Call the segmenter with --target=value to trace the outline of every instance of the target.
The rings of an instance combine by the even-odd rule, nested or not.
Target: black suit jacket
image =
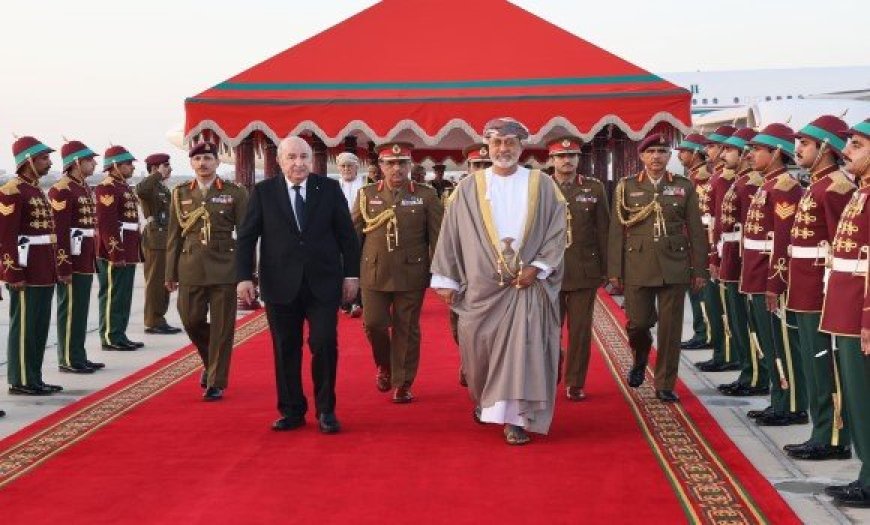
[[[292,210],[286,179],[281,175],[262,181],[254,186],[248,205],[246,216],[238,232],[237,247],[238,281],[253,280],[256,241],[260,240],[259,263],[259,285],[263,301],[273,303],[292,303],[304,279],[315,297],[320,300],[340,302],[343,278],[359,277],[360,249],[345,198],[337,182],[324,176],[309,174],[306,191],[304,231],[300,231]]]

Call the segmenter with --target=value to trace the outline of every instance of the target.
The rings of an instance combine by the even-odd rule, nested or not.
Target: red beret
[[[189,151],[189,157],[193,157],[198,155],[209,154],[213,155],[216,159],[218,156],[218,147],[214,143],[208,142],[200,142],[200,143],[193,145]]]
[[[661,133],[655,133],[648,136],[642,140],[638,146],[638,152],[643,153],[647,149],[654,146],[665,147],[670,148],[671,144],[667,140]]]
[[[376,147],[379,160],[411,160],[411,152],[413,148],[413,145],[409,143],[399,142],[393,142],[380,145]]]
[[[548,149],[548,153],[550,156],[562,154],[580,154],[581,152],[583,142],[579,137],[568,135],[555,138],[547,144]]]
[[[170,157],[168,154],[162,153],[154,153],[145,158],[145,162],[146,166],[159,165],[170,161]]]

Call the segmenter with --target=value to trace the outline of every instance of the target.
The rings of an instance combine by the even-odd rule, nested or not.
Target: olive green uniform
[[[144,311],[144,323],[146,328],[166,326],[165,316],[169,305],[170,294],[165,285],[167,231],[169,221],[170,191],[163,183],[161,174],[153,173],[141,181],[135,188],[146,222],[142,238],[142,247],[144,258],[144,272],[146,281]]]
[[[176,186],[172,191],[166,255],[166,281],[179,283],[178,310],[185,330],[196,347],[205,367],[207,387],[227,388],[237,305],[236,289],[235,232],[244,217],[248,196],[245,188],[217,177],[206,191],[200,189],[196,180]]]

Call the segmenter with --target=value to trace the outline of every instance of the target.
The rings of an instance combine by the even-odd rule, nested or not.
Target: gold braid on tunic
[[[381,212],[374,217],[370,217],[367,211],[367,198],[364,192],[360,192],[359,205],[362,218],[365,222],[363,229],[363,233],[369,233],[385,225],[386,225],[386,239],[388,252],[392,252],[399,245],[398,224],[397,218],[395,212],[395,205]]]
[[[179,200],[179,191],[174,192],[176,215],[182,230],[181,237],[186,237],[196,225],[196,221],[202,220],[202,236],[201,240],[202,244],[206,244],[210,241],[211,225],[210,216],[205,206],[205,201],[202,202],[200,206],[185,217],[181,214],[181,208]]]
[[[656,238],[660,236],[665,232],[665,223],[661,205],[658,199],[658,194],[654,194],[653,199],[649,204],[637,209],[632,209],[625,204],[624,193],[625,191],[623,178],[617,186],[616,192],[617,212],[617,216],[621,224],[627,228],[635,225],[647,219],[650,215],[655,214],[655,220],[654,229]]]

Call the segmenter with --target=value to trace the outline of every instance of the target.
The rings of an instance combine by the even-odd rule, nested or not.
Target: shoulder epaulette
[[[763,185],[764,179],[759,172],[755,171],[751,171],[747,176],[748,177],[747,181],[747,185],[755,186],[759,187]]]
[[[0,192],[4,195],[15,195],[20,193],[18,187],[21,181],[17,178],[13,178],[1,187],[0,188]]]
[[[722,171],[721,177],[728,181],[732,180],[736,177],[736,173],[734,170],[726,169]]]
[[[773,189],[779,191],[789,191],[799,184],[799,182],[787,172],[783,173],[777,177],[776,182]]]
[[[114,185],[114,178],[110,176],[106,176],[100,183],[100,185],[106,186],[110,186]]]
[[[855,189],[856,185],[841,171],[837,171],[829,175],[831,176],[832,182],[826,189],[827,192],[834,192],[840,194],[845,194]]]
[[[706,181],[711,177],[711,173],[707,170],[706,166],[701,166],[696,173],[693,178],[697,180]]]
[[[65,190],[69,189],[70,179],[66,176],[64,176],[55,183],[51,188],[58,190],[58,191]]]
[[[182,187],[185,186],[189,185],[189,182],[181,182],[172,187],[173,191]]]
[[[591,176],[581,175],[583,177],[583,181],[586,182],[592,182],[590,183],[602,185],[604,184],[597,178]]]
[[[678,174],[672,174],[673,178],[676,180],[682,179],[686,181],[691,182],[689,178],[684,175]]]

